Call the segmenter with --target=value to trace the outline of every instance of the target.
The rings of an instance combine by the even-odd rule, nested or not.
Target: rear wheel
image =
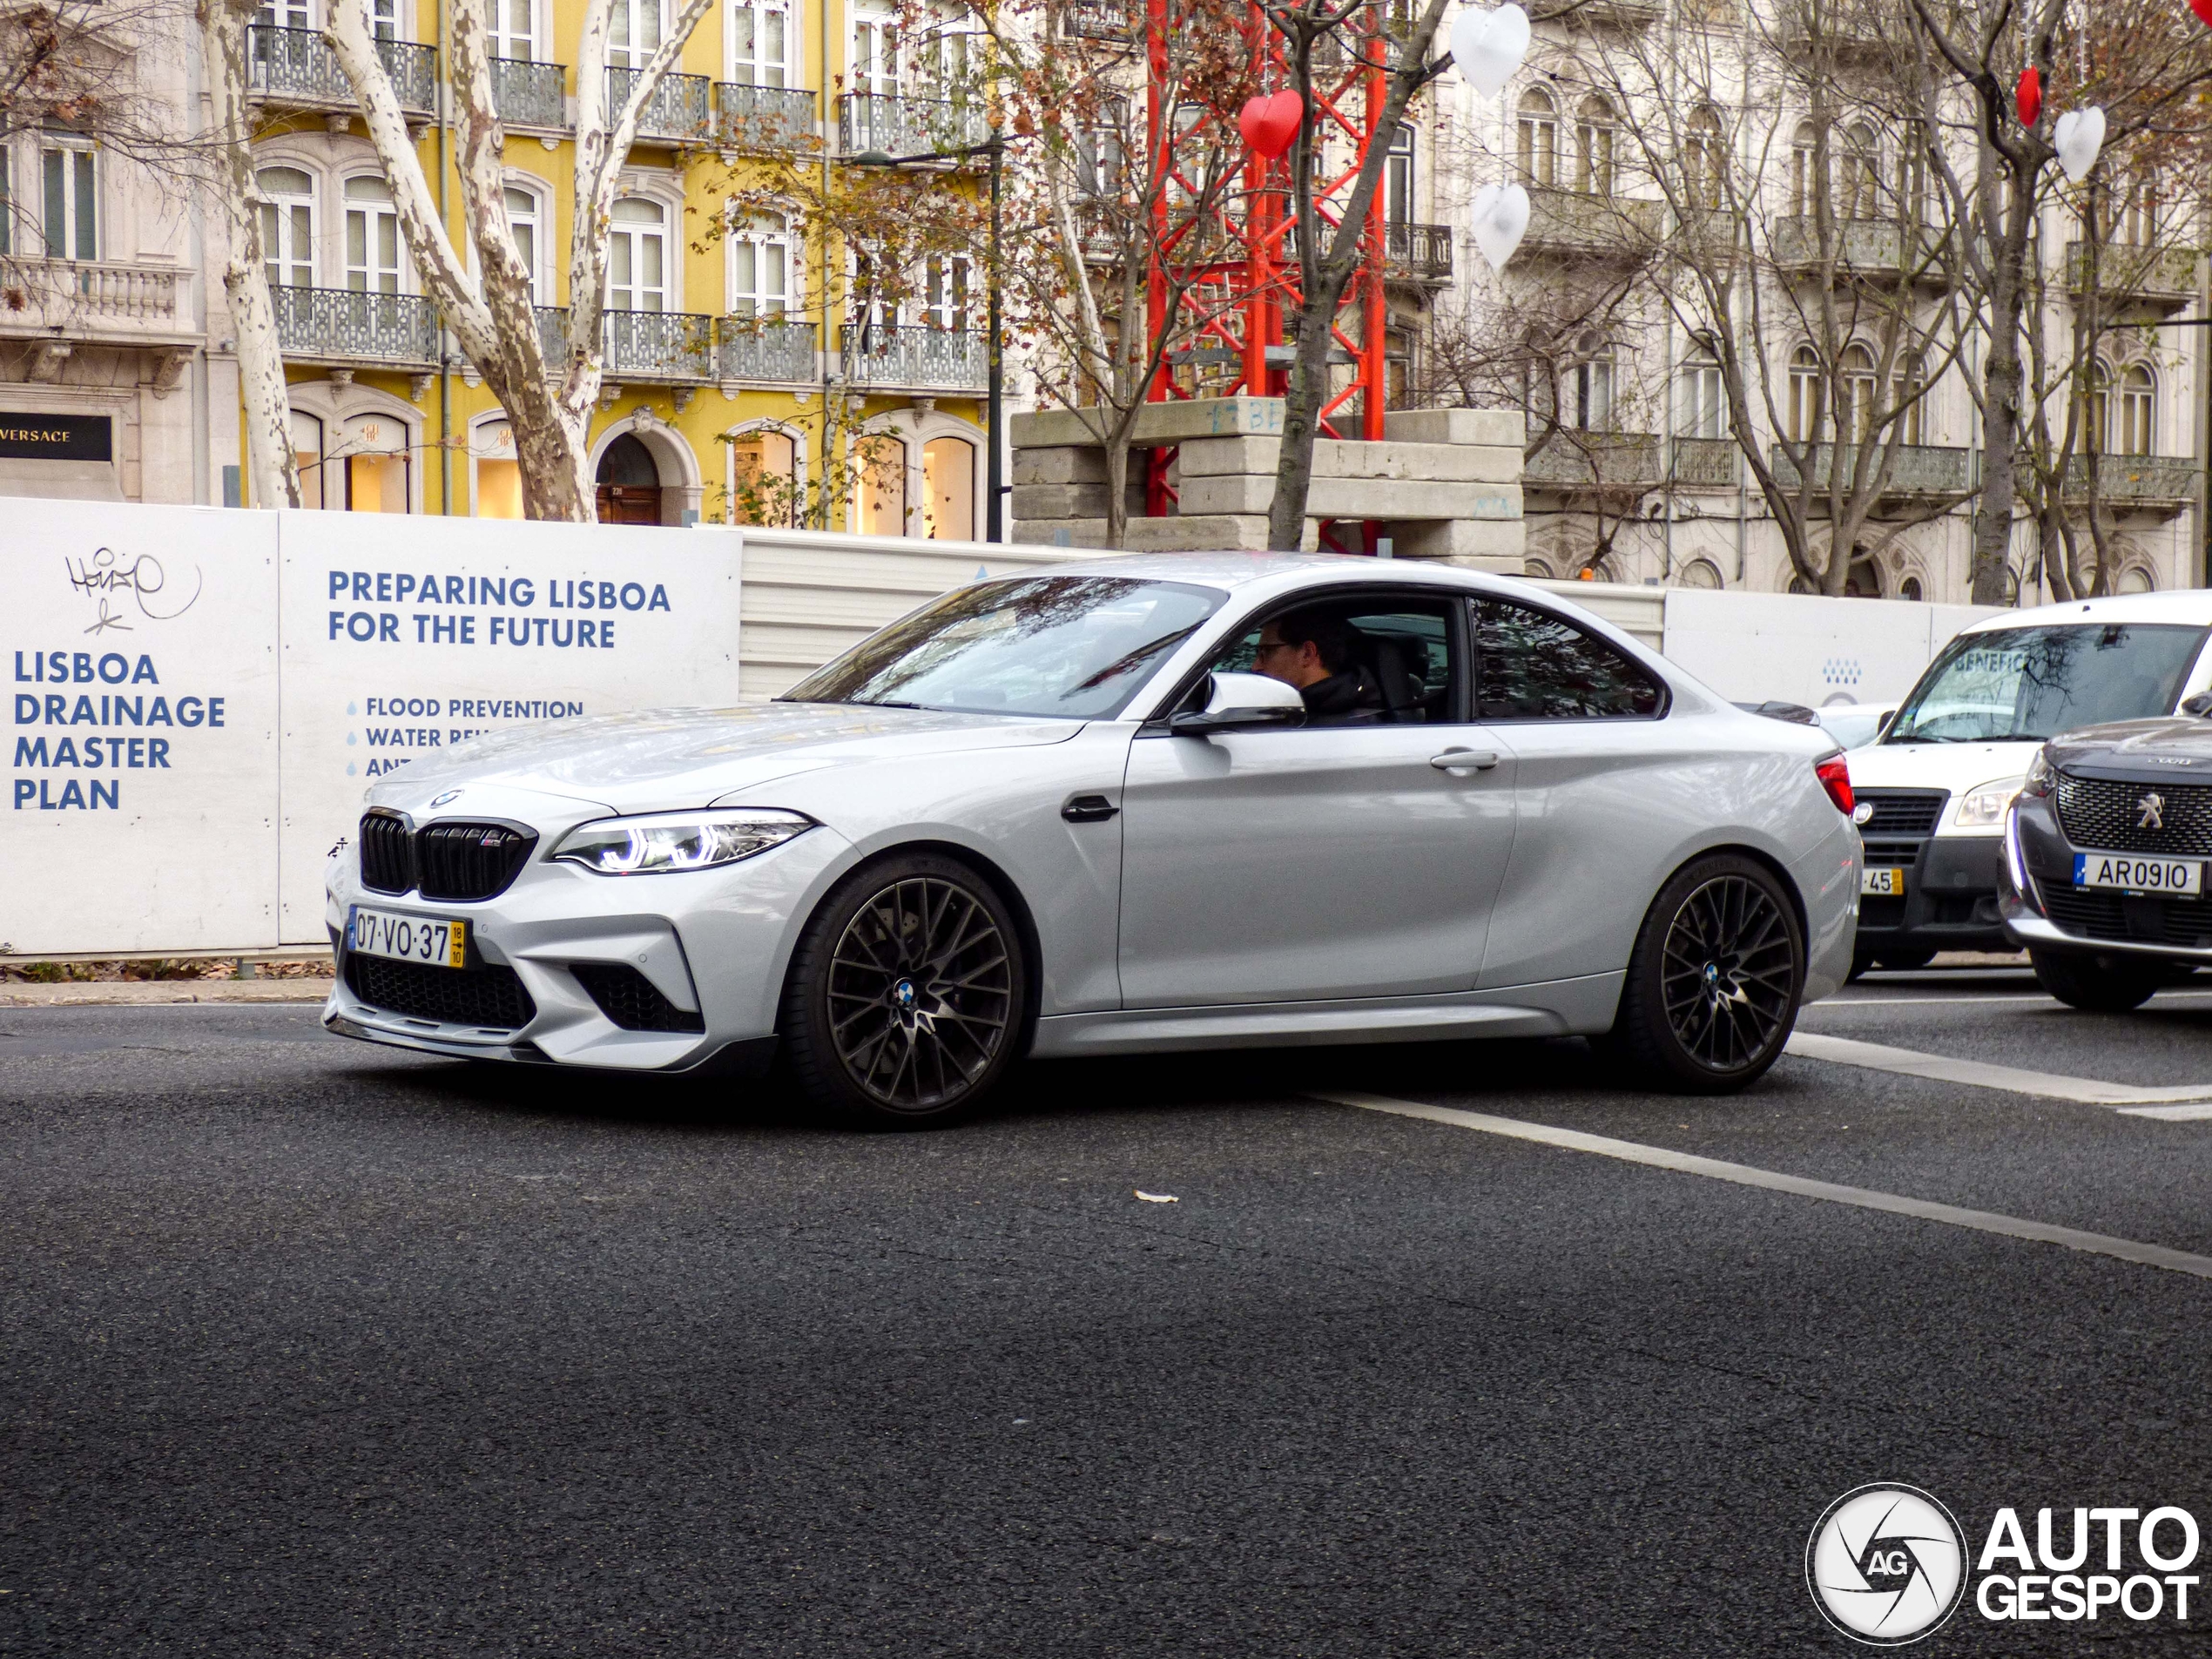
[[[1804,977],[1804,947],[1793,907],[1778,880],[1764,866],[1742,855],[1719,854],[1700,859],[1676,873],[1662,890],[1647,915],[1629,964],[1615,1024],[1601,1045],[1644,1080],[1684,1092],[1720,1093],[1742,1089],[1762,1075],[1779,1055],[1794,1022]]]
[[[2028,954],[2037,981],[2048,994],[2068,1005],[2087,1011],[2121,1013],[2132,1010],[2148,999],[2168,978],[2168,970],[2160,963],[2116,954],[2032,948]]]
[[[923,1128],[952,1121],[978,1103],[1001,1075],[1015,1048],[1026,993],[1026,970],[1013,917],[988,884],[962,863],[937,854],[898,856],[856,873],[831,894],[806,925],[787,981],[780,1024],[792,1077],[812,1101],[851,1122],[881,1128]]]

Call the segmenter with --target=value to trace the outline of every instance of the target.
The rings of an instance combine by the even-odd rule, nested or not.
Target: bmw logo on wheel
[[[1846,1636],[1874,1646],[1902,1646],[1932,1634],[1957,1609],[1966,1588],[1964,1535],[1948,1510],[1928,1493],[1905,1485],[1874,1484],[1858,1487],[1830,1505],[1812,1530],[1806,1549],[1807,1586],[1824,1616]]]

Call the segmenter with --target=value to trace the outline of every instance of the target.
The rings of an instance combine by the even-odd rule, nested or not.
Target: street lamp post
[[[994,543],[1003,543],[1003,370],[1001,341],[1001,294],[1000,276],[1001,167],[1005,146],[1004,135],[994,134],[988,141],[954,149],[894,158],[881,150],[868,150],[847,158],[847,165],[892,168],[984,155],[989,156],[989,229],[987,294],[987,442],[985,541]]]

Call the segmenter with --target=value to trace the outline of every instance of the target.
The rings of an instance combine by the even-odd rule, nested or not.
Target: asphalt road
[[[1999,1506],[2036,1507],[2182,1505],[2212,1524],[2212,1279],[2082,1250],[1318,1101],[1316,1089],[1425,1102],[2212,1257],[2212,1124],[1791,1056],[1746,1096],[1690,1101],[1620,1092],[1575,1042],[1031,1067],[1001,1111],[958,1130],[899,1137],[825,1133],[779,1101],[419,1061],[324,1036],[309,1007],[0,1010],[0,1653],[46,1655],[1757,1656],[1857,1650],[1820,1622],[1804,1582],[1806,1533],[1832,1499],[1868,1480],[1906,1480],[1941,1497],[1978,1548]],[[2063,1011],[2019,974],[1877,975],[1804,1015],[1804,1031],[2113,1083],[2212,1086],[2212,979],[2118,1020]],[[2211,1620],[1995,1625],[1968,1605],[1919,1652],[2199,1654]]]

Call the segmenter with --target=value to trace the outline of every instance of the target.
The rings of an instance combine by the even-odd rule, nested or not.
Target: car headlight
[[[2005,813],[2028,779],[2024,775],[1989,781],[1963,794],[1953,814],[1953,825],[1961,828],[1993,828],[2001,825]]]
[[[2047,751],[2039,751],[2033,761],[2023,782],[2021,793],[2040,798],[2049,795],[2056,782],[2056,771],[2050,763]]]
[[[614,875],[669,873],[723,867],[772,849],[814,826],[814,821],[799,813],[772,809],[734,809],[670,813],[597,820],[578,826],[563,838],[552,856],[557,860],[573,862],[598,873]]]

